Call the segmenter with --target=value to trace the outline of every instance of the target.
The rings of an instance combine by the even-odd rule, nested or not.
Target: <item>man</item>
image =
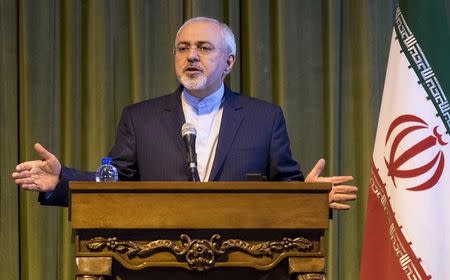
[[[350,209],[349,205],[344,202],[356,199],[356,187],[339,184],[352,180],[352,176],[344,176],[324,178],[319,177],[325,163],[322,158],[305,179],[297,162],[292,159],[284,117],[279,107],[253,98],[241,96],[224,87],[223,80],[230,72],[235,62],[236,50],[234,35],[227,25],[211,18],[193,18],[183,24],[177,33],[174,50],[176,75],[182,86],[172,94],[134,104],[125,108],[118,126],[116,141],[110,155],[119,171],[119,180],[131,180],[162,181],[166,180],[183,181],[189,180],[189,175],[183,141],[180,133],[183,123],[192,123],[197,131],[196,145],[198,156],[198,171],[201,181],[246,181],[249,173],[256,173],[266,177],[270,180],[304,180],[308,182],[330,182],[334,185],[329,197],[330,207],[337,209]],[[68,205],[68,180],[94,180],[94,173],[84,172],[62,166],[58,159],[39,144],[35,144],[35,149],[42,160],[24,162],[18,165],[12,176],[16,183],[24,189],[42,192],[39,199],[42,204],[59,205]]]

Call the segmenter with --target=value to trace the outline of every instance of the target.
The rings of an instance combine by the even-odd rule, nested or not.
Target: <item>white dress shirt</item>
[[[200,98],[189,95],[184,89],[181,95],[181,101],[186,122],[192,124],[195,128],[197,132],[196,137],[197,168],[201,182],[208,182],[214,160],[218,139],[223,111],[224,84],[214,93],[204,98]]]

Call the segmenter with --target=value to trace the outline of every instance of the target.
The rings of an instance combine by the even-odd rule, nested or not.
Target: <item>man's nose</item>
[[[191,48],[188,50],[187,57],[188,61],[198,61],[199,59],[199,53],[198,49],[194,47],[195,48]]]

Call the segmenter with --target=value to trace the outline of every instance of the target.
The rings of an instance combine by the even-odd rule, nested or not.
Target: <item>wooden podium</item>
[[[70,218],[76,237],[76,249],[77,279],[112,279],[116,280],[137,279],[325,279],[324,235],[329,223],[328,193],[332,185],[323,183],[279,182],[212,182],[204,183],[182,182],[120,182],[114,183],[70,182],[71,195]]]

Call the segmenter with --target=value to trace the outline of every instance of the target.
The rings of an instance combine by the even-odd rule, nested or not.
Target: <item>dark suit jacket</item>
[[[258,173],[266,177],[270,180],[300,180],[304,179],[297,162],[292,159],[289,140],[283,113],[279,107],[263,101],[248,97],[242,96],[226,88],[224,95],[223,113],[216,153],[209,181],[246,181],[249,173]],[[110,153],[114,165],[118,168],[120,180],[125,181],[135,180],[150,181],[189,181],[189,175],[185,147],[181,134],[181,127],[185,121],[180,98],[182,87],[174,93],[128,106],[124,109],[118,127],[115,144]],[[60,183],[53,194],[47,199],[43,194],[40,198],[41,203],[55,205],[67,205],[68,181],[79,180],[95,180],[95,175],[91,172],[84,172],[69,168],[63,167]]]

